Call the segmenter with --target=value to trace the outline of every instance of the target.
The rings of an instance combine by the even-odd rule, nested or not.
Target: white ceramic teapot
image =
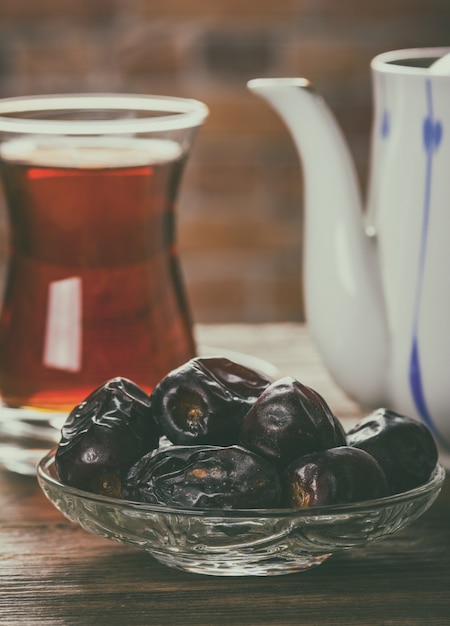
[[[331,112],[307,80],[286,78],[251,80],[247,86],[271,104],[288,126],[303,162],[305,185],[305,244],[304,276],[307,321],[314,339],[329,370],[341,388],[366,408],[382,406],[422,419],[431,429],[443,453],[450,451],[450,74],[441,74],[437,65],[432,69],[433,63],[450,49],[417,49],[384,53],[376,57],[371,64],[374,92],[374,111],[367,210],[363,212],[356,174],[348,148]]]

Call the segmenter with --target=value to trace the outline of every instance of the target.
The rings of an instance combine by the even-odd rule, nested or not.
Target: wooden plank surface
[[[62,517],[45,499],[34,479],[5,473],[0,475],[0,625],[64,625],[186,625],[205,626],[241,624],[363,625],[450,625],[450,490],[447,481],[437,502],[422,518],[393,537],[350,552],[334,555],[321,566],[302,573],[275,577],[222,578],[185,573],[162,566],[144,552],[91,535]],[[349,420],[357,418],[362,412],[336,388],[325,372],[304,328],[299,326],[278,325],[261,327],[198,327],[200,343],[252,354],[271,361],[284,373],[292,374],[321,391],[337,414]]]

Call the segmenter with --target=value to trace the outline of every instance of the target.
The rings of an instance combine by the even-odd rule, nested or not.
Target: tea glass
[[[207,107],[199,101],[173,97],[119,94],[70,94],[0,99],[0,173],[9,221],[9,236],[4,294],[0,317],[0,466],[19,473],[34,474],[36,461],[53,445],[68,411],[102,383],[115,376],[128,377],[148,392],[169,371],[196,354],[188,303],[181,273],[175,231],[176,205],[181,177],[196,134],[208,114]]]

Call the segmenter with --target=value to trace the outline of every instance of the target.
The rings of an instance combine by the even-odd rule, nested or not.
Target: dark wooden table
[[[334,555],[319,567],[301,573],[275,577],[222,578],[185,573],[162,566],[146,553],[90,534],[65,519],[47,502],[34,479],[5,473],[0,475],[0,625],[55,625],[71,624],[88,625],[235,625],[249,624],[300,625],[450,625],[450,487],[447,480],[439,499],[423,517],[400,533],[365,548]],[[322,393],[338,417],[349,424],[362,416],[361,410],[337,389],[325,371],[304,327],[299,325],[231,326],[200,326],[197,331],[199,343],[256,355],[273,363],[285,374],[293,375]]]

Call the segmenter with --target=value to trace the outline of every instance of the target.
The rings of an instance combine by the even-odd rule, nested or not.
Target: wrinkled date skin
[[[388,494],[388,485],[383,470],[374,458],[362,450],[349,447],[341,447],[309,454],[293,462],[285,471],[282,476],[284,505],[288,507],[304,508],[328,505],[344,504],[383,497]]]
[[[213,357],[205,358],[197,357],[174,370],[154,388],[151,398],[155,417],[164,435],[175,445],[215,445],[224,446],[238,443],[239,429],[243,417],[259,396],[271,382],[253,370],[222,357]]]
[[[380,408],[366,417],[357,425],[347,433],[347,443],[352,446],[367,451],[379,462],[387,477],[391,494],[407,491],[428,481],[436,465],[438,458],[438,451],[432,435],[426,426],[411,418],[386,409]]]
[[[128,379],[118,377],[108,381],[94,391],[70,413],[62,429],[62,436],[56,453],[55,462],[60,479],[67,484],[85,490],[112,496],[119,496],[123,476],[137,459],[158,446],[159,433],[153,418],[149,396],[139,387]]]
[[[264,457],[282,469],[296,458],[314,451],[346,445],[345,432],[322,397],[312,389],[302,384],[292,377],[285,377],[273,383],[263,392],[243,419],[240,431],[240,443],[247,448]]]
[[[279,505],[281,497],[281,485],[278,473],[271,464],[249,451],[237,446],[222,447],[212,446],[197,446],[181,447],[175,446],[154,455],[147,454],[130,469],[121,497],[139,501],[176,507],[203,509],[241,509],[272,508]]]

